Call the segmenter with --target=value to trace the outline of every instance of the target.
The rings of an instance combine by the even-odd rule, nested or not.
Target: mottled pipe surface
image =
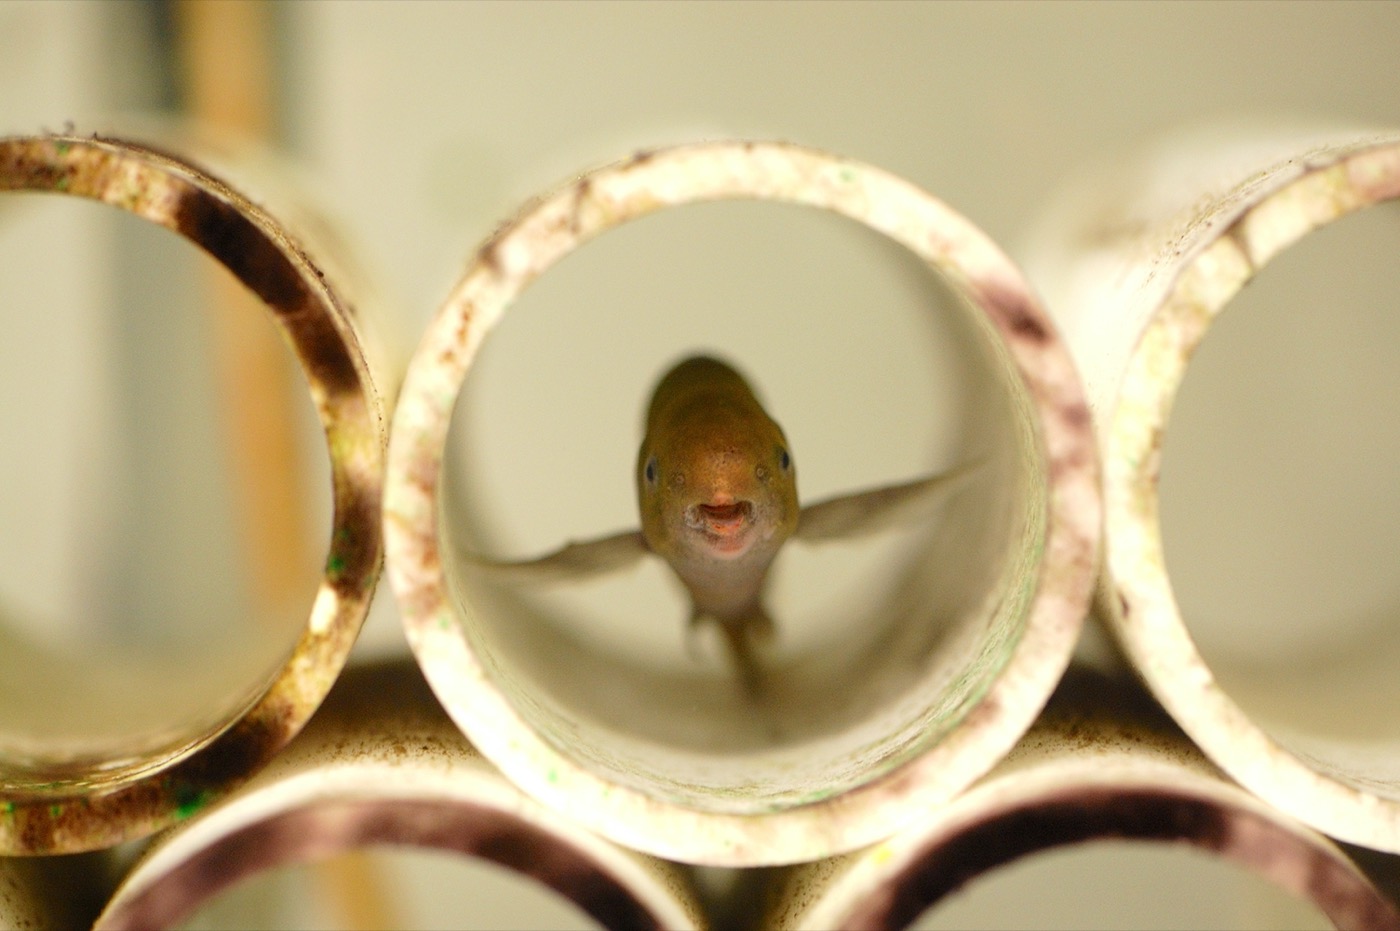
[[[275,867],[385,844],[437,849],[493,861],[533,879],[569,899],[607,928],[697,928],[704,923],[686,878],[673,866],[620,848],[543,810],[503,779],[472,747],[444,714],[411,661],[350,668],[305,731],[261,773],[198,817],[157,838],[120,885],[95,926],[102,929],[170,927],[236,881]]]
[[[1339,847],[1320,834],[1262,803],[1222,775],[1133,684],[1076,665],[1069,672],[1040,720],[1001,764],[951,804],[913,819],[906,829],[883,843],[840,858],[792,868],[774,879],[763,927],[790,929],[843,928],[900,929],[967,883],[1013,860],[1057,847],[1111,838],[1185,844],[1247,867],[1299,899],[1312,903],[1340,928],[1400,929],[1400,915]]]
[[[0,854],[42,854],[92,850],[143,836],[195,812],[262,765],[294,736],[329,690],[359,630],[383,559],[378,513],[386,429],[385,396],[366,359],[355,312],[331,287],[321,270],[277,221],[229,186],[184,159],[131,141],[93,137],[41,136],[0,139],[0,190],[56,193],[104,202],[171,230],[208,252],[260,299],[298,357],[327,438],[334,496],[333,522],[323,576],[303,632],[281,667],[266,681],[249,683],[229,718],[193,722],[165,736],[159,746],[109,759],[47,750],[36,759],[0,762]]]
[[[992,766],[1028,727],[1063,670],[1080,627],[1096,561],[1099,503],[1091,425],[1073,365],[1016,268],[979,230],[933,197],[874,167],[792,145],[722,142],[648,152],[586,175],[529,207],[487,242],[428,330],[409,368],[396,414],[385,495],[385,531],[390,573],[413,651],[440,700],[479,749],[530,795],[618,842],[672,859],[731,866],[795,862],[849,850],[893,832],[913,810],[943,803]],[[916,254],[957,296],[990,373],[988,429],[999,441],[982,495],[996,507],[961,511],[962,530],[973,538],[1001,532],[984,564],[964,567],[960,577],[994,576],[938,644],[929,645],[947,619],[905,609],[890,640],[899,643],[870,657],[868,667],[826,678],[789,671],[773,676],[773,693],[806,696],[759,709],[617,660],[590,658],[528,614],[496,621],[448,542],[453,530],[444,517],[443,464],[452,410],[479,347],[519,292],[555,263],[601,232],[665,208],[710,200],[762,200],[828,210],[866,225]],[[692,747],[627,733],[626,705],[615,703],[606,721],[557,696],[631,695],[631,708],[668,709],[679,735],[688,716],[730,714],[731,726],[705,721],[711,741],[754,730],[766,713],[808,729],[802,740],[718,750],[697,740]],[[939,560],[918,563],[914,588],[939,588],[927,580],[976,549],[945,532]],[[828,714],[801,711],[827,703],[833,718],[867,708],[855,722],[827,725]]]
[[[1098,609],[1155,696],[1216,764],[1262,798],[1336,838],[1392,852],[1400,851],[1400,744],[1392,727],[1388,738],[1360,739],[1261,721],[1259,709],[1285,719],[1302,679],[1279,683],[1245,711],[1241,692],[1231,693],[1193,640],[1164,557],[1158,484],[1171,409],[1195,351],[1218,316],[1267,263],[1311,233],[1363,208],[1400,198],[1400,137],[1392,133],[1331,133],[1302,138],[1295,135],[1192,139],[1147,155],[1138,165],[1093,176],[1046,218],[1026,261],[1081,368],[1094,410],[1104,463],[1105,554]],[[1393,721],[1396,700],[1395,633],[1386,633],[1383,648],[1363,647],[1375,689],[1335,715]],[[1335,326],[1350,326],[1339,313]]]
[[[111,888],[109,877],[110,866],[104,854],[80,854],[54,857],[0,857],[0,929],[7,931],[42,931],[46,929],[90,927]]]

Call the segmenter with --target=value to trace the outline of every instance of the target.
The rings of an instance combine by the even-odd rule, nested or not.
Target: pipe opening
[[[283,227],[236,191],[186,161],[135,143],[99,137],[41,136],[0,139],[0,191],[56,193],[119,207],[91,229],[63,228],[26,266],[26,286],[8,306],[27,310],[14,324],[35,346],[0,378],[23,372],[16,417],[44,414],[16,428],[48,444],[54,473],[38,484],[44,506],[15,505],[20,529],[38,527],[49,588],[37,587],[28,628],[11,626],[2,688],[19,691],[19,700],[1,702],[15,727],[3,739],[0,853],[68,853],[113,846],[186,818],[255,770],[296,733],[329,689],[359,629],[380,565],[379,501],[385,442],[383,405],[352,312]],[[209,269],[141,220],[179,234],[233,275]],[[287,360],[267,329],[269,319],[296,354],[300,372],[283,391]],[[67,284],[74,304],[33,311],[31,299]],[[31,479],[41,458],[31,449],[14,450]],[[25,655],[13,640],[50,637]],[[60,258],[77,272],[43,262]],[[3,546],[35,547],[8,537]],[[28,339],[4,347],[22,353]]]
[[[122,878],[93,927],[106,931],[176,927],[469,927],[695,928],[700,912],[687,878],[671,865],[618,848],[564,819],[550,817],[503,780],[461,736],[410,663],[359,665],[347,670],[307,728],[261,772],[204,811],[153,840]]]
[[[530,877],[480,858],[431,849],[383,846],[337,854],[313,863],[292,863],[257,872],[203,902],[173,927],[187,931],[242,926],[294,929],[393,927],[403,929],[531,929],[546,928],[590,930],[603,927],[570,899]]]
[[[1286,890],[1246,867],[1190,845],[1128,840],[1099,840],[1041,851],[978,876],[921,914],[907,927],[913,931],[944,929],[1035,928],[1047,929],[1188,928],[1250,929],[1268,927],[1331,929],[1334,925],[1314,903]]]
[[[1057,926],[1056,912],[1071,926],[1136,926],[1147,920],[1174,927],[1261,927],[1274,919],[1337,928],[1393,927],[1398,919],[1393,907],[1337,848],[1322,837],[1220,796],[1127,781],[1115,786],[1062,787],[1041,797],[985,812],[937,838],[855,905],[841,922],[844,927],[877,928],[987,926]],[[1188,787],[1199,777],[1189,769],[1178,773],[1178,785]],[[1137,912],[1139,918],[1123,922],[1121,909]],[[1024,914],[1026,903],[1034,903],[1035,918]],[[1114,766],[1100,760],[1100,773]]]
[[[411,646],[439,700],[481,751],[529,794],[568,811],[611,839],[670,858],[732,866],[814,859],[886,836],[900,821],[899,802],[944,800],[990,768],[1028,726],[1069,660],[1095,560],[1099,508],[1091,427],[1073,368],[1017,270],[982,234],[935,199],[872,167],[786,144],[719,142],[649,152],[593,172],[532,206],[489,239],[426,333],[410,366],[395,417],[384,503],[390,570]],[[791,437],[737,428],[709,464],[719,475],[750,454],[753,474],[782,472],[788,442],[804,500],[969,466],[953,489],[896,521],[890,537],[836,543],[804,564],[802,530],[783,547],[771,599],[776,642],[736,677],[713,648],[697,662],[684,649],[688,606],[666,574],[685,577],[695,599],[762,631],[765,623],[733,576],[714,583],[708,563],[651,561],[624,535],[588,555],[634,555],[641,565],[591,596],[500,590],[506,576],[478,556],[520,560],[577,539],[638,527],[630,476],[663,487],[638,458],[638,419],[662,371],[692,352],[726,353]],[[806,529],[849,525],[815,510]],[[727,378],[729,401],[695,409],[734,412],[735,379]],[[675,431],[668,451],[685,448],[691,434]],[[734,496],[726,486],[705,503],[722,506]]]
[[[782,205],[719,202],[660,213],[611,231],[540,279],[491,333],[466,381],[449,438],[444,523],[458,550],[519,559],[639,523],[634,472],[647,396],[669,364],[698,349],[733,361],[787,434],[803,503],[985,461],[960,492],[871,537],[825,543],[787,542],[774,569],[767,604],[776,636],[756,652],[764,689],[756,701],[743,690],[714,627],[699,630],[696,650],[687,634],[691,600],[659,557],[607,578],[556,586],[499,585],[460,557],[456,592],[473,646],[531,728],[606,778],[702,809],[752,813],[833,795],[878,777],[957,724],[1004,666],[1027,618],[1011,570],[1030,561],[1044,527],[1024,525],[1037,453],[1015,429],[1014,401],[986,332],[917,257],[844,218]]]
[[[1130,682],[1080,666],[1071,668],[1034,728],[991,774],[946,806],[930,809],[886,842],[832,862],[795,868],[778,882],[767,915],[769,926],[866,928],[1119,926],[1163,922],[1175,927],[1287,926],[1323,915],[1339,928],[1400,928],[1400,915],[1348,856],[1323,836],[1276,812],[1219,773]]]
[[[658,915],[654,907],[675,908],[680,892],[635,862],[623,876],[613,873],[619,861],[600,857],[597,848],[581,848],[504,807],[498,792],[488,789],[483,803],[440,797],[382,798],[383,772],[375,786],[340,797],[308,797],[288,808],[274,788],[257,815],[231,830],[217,828],[198,842],[156,848],[124,882],[94,926],[107,931],[142,928],[236,926],[299,927],[607,927],[655,929],[676,918]],[[407,784],[421,789],[425,782],[400,770]],[[334,785],[339,776],[331,766],[326,777]],[[457,785],[472,785],[469,775]],[[660,902],[670,892],[678,898]]]
[[[1261,270],[1214,321],[1194,355],[1175,399],[1164,443],[1160,495],[1162,538],[1172,590],[1192,638],[1219,684],[1253,722],[1315,770],[1365,792],[1400,801],[1400,653],[1400,496],[1394,464],[1400,460],[1399,314],[1400,268],[1395,261],[1400,205],[1383,203],[1343,217],[1304,236]]]
[[[228,393],[236,378],[210,304],[210,290],[242,288],[225,268],[178,236],[127,212],[74,198],[13,191],[0,198],[0,306],[5,308],[7,335],[0,346],[0,488],[0,779],[10,791],[43,790],[65,781],[117,780],[159,767],[204,744],[257,699],[293,650],[315,597],[330,523],[330,473],[315,410],[299,370],[255,299],[242,337],[260,353],[275,353],[298,443],[270,489],[263,475],[250,475],[245,443],[272,442],[245,399]],[[296,538],[280,540],[281,571],[273,578],[257,577],[261,543],[290,527]],[[259,524],[289,501],[306,513],[277,528]]]

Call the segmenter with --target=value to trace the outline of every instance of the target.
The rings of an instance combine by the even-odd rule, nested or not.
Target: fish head
[[[712,561],[739,560],[757,549],[773,553],[796,528],[798,513],[795,466],[782,430],[759,407],[737,407],[709,400],[706,405],[668,422],[666,429],[651,431],[642,445],[637,462],[637,483],[643,533],[652,549],[671,560],[697,557]]]

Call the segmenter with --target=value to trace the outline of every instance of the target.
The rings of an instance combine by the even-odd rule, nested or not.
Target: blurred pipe
[[[94,927],[103,930],[172,927],[231,884],[264,870],[382,844],[404,845],[453,852],[499,863],[567,897],[606,928],[696,928],[704,924],[691,888],[676,867],[620,848],[553,816],[525,797],[475,752],[439,707],[411,661],[348,669],[308,728],[258,776],[201,815],[157,839],[127,875]],[[392,912],[382,926],[394,927]]]
[[[1299,239],[1364,207],[1400,197],[1400,136],[1374,134],[1258,135],[1241,139],[1190,139],[1152,154],[1124,171],[1095,174],[1048,212],[1027,255],[1027,267],[1044,293],[1082,372],[1094,411],[1104,463],[1105,551],[1098,610],[1148,687],[1182,727],[1222,769],[1270,803],[1336,838],[1389,851],[1400,851],[1400,746],[1395,740],[1312,739],[1277,728],[1268,731],[1231,696],[1197,648],[1182,616],[1164,560],[1158,494],[1161,451],[1170,410],[1193,354],[1219,313],[1268,262]],[[1394,716],[1400,670],[1394,670],[1367,703],[1336,712],[1347,717]],[[1265,704],[1284,708],[1282,692]],[[1296,692],[1300,677],[1279,687]]]
[[[1371,849],[1354,845],[1341,844],[1348,856],[1393,906],[1400,909],[1400,855],[1388,854]]]
[[[102,853],[51,857],[0,857],[0,931],[28,931],[32,929],[82,928],[90,927],[112,886],[109,880],[110,867],[109,858]]]
[[[244,550],[257,603],[272,617],[273,609],[297,593],[305,563],[304,543],[309,537],[299,470],[288,466],[301,458],[292,406],[287,402],[295,388],[284,362],[282,351],[254,313],[256,298],[223,275],[204,275],[216,328],[215,346],[221,383],[228,454],[241,466],[233,472],[242,481],[240,515],[246,543]],[[212,3],[181,0],[175,11],[188,113],[198,122],[260,143],[269,140],[274,127],[274,87],[272,9],[266,2]],[[340,905],[345,928],[385,926],[383,897],[365,863],[350,856],[323,866],[320,878]]]
[[[1325,837],[1264,804],[1223,776],[1137,688],[1077,665],[1071,669],[1040,720],[1000,765],[965,793],[943,808],[922,813],[901,832],[883,843],[837,859],[792,868],[774,879],[763,926],[772,929],[903,929],[955,890],[1009,862],[1062,846],[1110,838],[1188,845],[1248,868],[1299,899],[1312,903],[1340,928],[1400,929],[1400,914],[1339,848]],[[1093,915],[1094,902],[1087,900],[1084,914]]]
[[[0,139],[0,189],[49,192],[100,200],[174,231],[212,255],[260,299],[298,355],[327,438],[334,496],[333,524],[322,580],[300,641],[269,681],[252,682],[229,719],[190,723],[159,750],[109,759],[69,759],[57,749],[49,761],[0,761],[0,852],[10,855],[92,850],[144,835],[191,814],[261,766],[298,731],[333,683],[361,625],[381,561],[378,509],[385,436],[384,401],[361,347],[358,322],[301,248],[274,219],[228,186],[182,159],[129,142],[97,138],[42,136]]]
[[[190,0],[178,0],[174,8],[180,81],[186,100],[185,109],[196,119],[260,142],[273,136],[275,108],[272,14],[271,4],[261,0],[232,4],[208,4]]]
[[[307,532],[299,470],[290,466],[300,459],[292,406],[287,403],[296,388],[285,365],[282,348],[258,318],[258,297],[216,270],[208,269],[202,279],[215,330],[214,343],[228,456],[239,466],[232,471],[238,482],[238,512],[255,600],[264,609],[276,608],[298,592]],[[186,110],[197,124],[255,143],[265,143],[272,133],[273,101],[270,7],[263,2],[205,3],[182,0],[175,6],[181,82],[185,89]]]
[[[725,866],[784,863],[826,856],[870,843],[896,830],[913,810],[943,803],[988,770],[1029,726],[1065,667],[1084,614],[1095,568],[1100,511],[1090,419],[1073,367],[1017,270],[981,232],[933,197],[873,167],[791,145],[723,142],[650,152],[590,173],[531,207],[489,239],[428,330],[409,369],[396,415],[386,487],[385,533],[390,572],[413,651],[441,702],[478,748],[531,796],[621,843],[669,858]],[[666,207],[736,198],[815,206],[863,223],[923,258],[960,298],[988,372],[979,420],[995,447],[964,452],[989,457],[985,483],[962,496],[911,573],[922,595],[975,578],[986,582],[952,620],[918,605],[897,604],[871,621],[891,630],[882,648],[856,665],[833,649],[817,672],[776,669],[766,707],[737,700],[730,682],[704,693],[696,683],[615,660],[590,658],[537,616],[492,617],[491,602],[458,567],[449,537],[470,538],[470,531],[442,524],[443,464],[452,411],[477,349],[513,299],[537,276],[598,233]],[[628,721],[598,719],[558,695],[563,687],[582,697],[604,689],[633,696],[627,707],[676,715],[673,744],[626,733]],[[679,746],[682,716],[709,715],[710,733],[748,734],[767,713],[807,729],[809,737],[784,743],[770,732],[758,747]]]

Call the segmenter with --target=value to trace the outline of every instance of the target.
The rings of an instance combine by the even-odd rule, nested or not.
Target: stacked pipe
[[[1286,610],[1236,611],[1203,597],[1194,616],[1167,568],[1162,523],[1173,516],[1158,494],[1173,447],[1168,418],[1194,355],[1218,319],[1272,260],[1287,261],[1286,249],[1349,215],[1400,196],[1400,148],[1394,135],[1366,133],[1239,137],[1186,139],[1121,172],[1127,177],[1098,177],[1095,193],[1068,194],[1048,224],[1039,260],[1047,269],[1040,277],[1080,367],[1096,414],[1105,465],[1106,563],[1101,583],[1101,611],[1134,667],[1164,707],[1220,767],[1264,800],[1338,838],[1391,852],[1400,851],[1400,778],[1393,653],[1398,631],[1381,606],[1381,623],[1326,614],[1296,620],[1313,632],[1309,653],[1289,652]],[[1337,395],[1336,386],[1371,376],[1356,352],[1374,337],[1364,336],[1344,344],[1352,352],[1322,377],[1308,374],[1306,356],[1288,376],[1316,389],[1308,400],[1319,407],[1328,393],[1347,407],[1327,411],[1296,404],[1284,463],[1240,456],[1239,489],[1216,500],[1221,509],[1278,468],[1304,468],[1310,462],[1308,431],[1348,416],[1350,406],[1374,413],[1362,431],[1382,445],[1393,431],[1383,379],[1376,398]],[[1213,626],[1245,626],[1253,632],[1250,655],[1211,665],[1198,647]],[[1393,486],[1367,451],[1334,459],[1341,473],[1320,480],[1389,491]],[[1231,574],[1230,586],[1242,590],[1253,584],[1242,558],[1199,536],[1194,541]],[[1322,300],[1338,303],[1363,254],[1360,244],[1339,257],[1346,267],[1315,269],[1336,288]],[[1388,318],[1382,293],[1377,306],[1354,306],[1327,323],[1357,334],[1371,320]],[[1319,540],[1310,558],[1346,564],[1352,554]],[[1303,504],[1280,500],[1247,516],[1262,523]],[[1269,307],[1262,328],[1288,327],[1288,307]],[[1238,379],[1211,401],[1217,408],[1248,403],[1224,392],[1239,391]],[[1306,541],[1313,530],[1301,521],[1289,524],[1289,536]],[[1301,344],[1326,345],[1323,332],[1300,334]],[[1364,510],[1388,507],[1383,501],[1367,501]],[[1284,587],[1281,571],[1266,583]],[[1371,242],[1390,232],[1376,227]]]
[[[1187,635],[1162,558],[1156,483],[1168,407],[1204,330],[1244,283],[1284,246],[1360,207],[1400,196],[1400,149],[1391,138],[1369,136],[1249,150],[1202,183],[1177,169],[1218,166],[1196,153],[1169,163],[1174,173],[1127,185],[1151,202],[1084,196],[1049,217],[1032,268],[1048,302],[990,239],[936,198],[873,166],[789,144],[719,142],[652,151],[588,173],[531,205],[487,240],[432,322],[407,370],[383,459],[383,380],[373,381],[354,316],[304,251],[262,208],[182,159],[114,140],[39,136],[0,143],[0,185],[103,199],[184,234],[222,261],[267,305],[301,359],[326,432],[335,482],[335,525],[316,606],[286,664],[229,703],[236,710],[132,761],[6,763],[0,838],[9,857],[98,849],[154,835],[108,897],[98,927],[170,927],[239,879],[289,863],[387,844],[441,849],[503,864],[549,887],[606,927],[905,927],[960,887],[1019,857],[1111,837],[1190,846],[1242,864],[1343,927],[1400,927],[1395,905],[1376,889],[1395,860],[1354,855],[1335,841],[1400,853],[1394,738],[1356,738],[1261,724],[1225,693]],[[465,473],[444,467],[476,355],[523,290],[567,255],[622,223],[688,204],[737,198],[800,206],[848,217],[913,253],[946,291],[971,367],[958,460],[979,463],[957,494],[920,514],[892,571],[870,586],[846,635],[813,654],[769,657],[763,691],[747,692],[723,666],[676,679],[662,656],[609,654],[482,569]],[[340,672],[377,576],[381,516],[389,574],[417,669],[405,663]],[[15,927],[55,920],[40,859],[0,861],[0,921]],[[1131,681],[1070,663],[1094,605],[1160,708]],[[688,877],[689,867],[783,868],[740,873],[727,904]],[[1379,676],[1380,707],[1393,709],[1394,676]]]
[[[64,136],[12,137],[0,142],[0,190],[41,192],[101,201],[177,233],[212,256],[261,301],[297,355],[326,438],[333,488],[333,521],[319,584],[298,636],[273,658],[273,670],[257,669],[210,707],[168,709],[173,720],[155,725],[129,745],[112,746],[98,734],[67,739],[44,732],[6,735],[0,835],[0,852],[10,855],[57,854],[97,849],[147,835],[190,814],[265,763],[295,735],[334,682],[359,630],[383,560],[378,515],[387,421],[383,388],[376,385],[353,311],[327,283],[320,269],[275,219],[220,180],[179,157],[127,141]],[[65,673],[56,663],[40,676]]]
[[[435,701],[408,660],[398,664],[361,666],[350,669],[302,737],[216,811],[187,823],[162,837],[130,872],[95,924],[99,929],[170,927],[225,888],[274,866],[380,844],[438,848],[497,861],[558,891],[604,927],[697,928],[701,917],[681,872],[650,857],[633,854],[549,813],[509,784],[472,749]]]
[[[384,515],[391,574],[413,650],[443,704],[481,751],[527,791],[619,842],[671,858],[728,866],[752,866],[820,858],[874,841],[894,830],[910,808],[942,804],[987,770],[1028,726],[1067,664],[1090,593],[1099,525],[1096,463],[1089,414],[1067,355],[1018,271],[984,235],[937,200],[871,166],[789,145],[717,143],[650,152],[588,174],[532,207],[488,241],[431,326],[409,368],[395,420]],[[855,639],[830,646],[835,662],[786,665],[758,709],[739,699],[727,674],[680,688],[641,663],[623,664],[573,648],[561,660],[544,644],[558,636],[535,618],[513,614],[488,599],[460,551],[461,531],[443,525],[448,485],[443,466],[452,410],[474,355],[519,291],[574,249],[612,227],[668,207],[739,197],[803,205],[848,215],[914,252],[960,296],[958,311],[971,316],[984,371],[971,402],[988,415],[960,459],[986,459],[979,481],[940,513],[927,558],[907,572],[897,599],[872,591],[870,601],[886,613],[846,625],[854,635],[874,629],[884,640],[874,652]],[[713,729],[742,735],[757,714],[785,736],[745,750],[708,736]],[[608,707],[573,707],[604,683],[624,697]],[[665,737],[643,731],[640,717],[660,711],[667,723]],[[963,565],[957,550],[985,555],[983,566]]]

